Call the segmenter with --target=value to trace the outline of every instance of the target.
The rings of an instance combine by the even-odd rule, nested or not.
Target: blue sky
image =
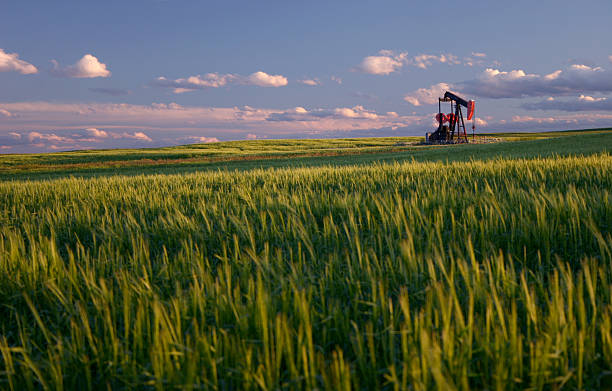
[[[146,0],[140,1],[12,1],[1,5],[0,51],[0,153],[29,152],[92,148],[155,146],[251,138],[294,138],[419,135],[432,130],[437,96],[449,89],[477,102],[477,127],[478,131],[564,129],[612,126],[612,24],[612,1],[515,1],[511,2],[381,1],[238,1]]]

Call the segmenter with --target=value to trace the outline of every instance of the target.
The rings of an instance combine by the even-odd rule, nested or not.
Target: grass
[[[418,145],[422,138],[411,137],[397,138],[340,139],[322,140],[268,140],[227,142],[152,149],[124,150],[104,150],[18,155],[0,155],[0,180],[57,178],[71,175],[85,177],[105,175],[137,175],[145,173],[165,173],[169,174],[216,170],[228,170],[276,167],[303,167],[308,166],[369,164],[377,162],[426,161],[468,161],[472,159],[493,159],[500,156],[515,158],[527,158],[557,155],[562,156],[607,152],[612,144],[612,129],[598,129],[583,131],[493,134],[505,141],[501,143],[447,146],[430,146]]]
[[[404,152],[304,158],[293,165],[284,159],[226,163],[202,170],[201,165],[174,175],[170,166],[159,170],[164,174],[83,177],[1,182],[0,187],[0,389],[327,389],[331,390],[608,389],[612,386],[612,164],[608,135],[421,149],[398,159]]]

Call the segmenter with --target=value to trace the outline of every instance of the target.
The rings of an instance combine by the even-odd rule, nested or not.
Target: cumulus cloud
[[[123,133],[116,135],[118,134],[113,134],[114,139],[115,138],[122,138],[138,140],[143,141],[152,142],[153,140],[143,132],[135,132],[132,134],[126,133],[128,132],[123,132]]]
[[[185,137],[179,138],[179,140],[185,140],[194,143],[215,143],[220,141],[217,137],[196,136],[187,136]]]
[[[89,128],[85,129],[88,134],[95,138],[106,138],[109,136],[107,132],[103,130],[100,130],[96,128]]]
[[[563,124],[567,126],[574,126],[578,124],[600,124],[609,125],[610,120],[612,120],[612,114],[570,114],[572,115],[540,117],[527,116],[513,116],[511,121],[514,123],[535,124]]]
[[[228,74],[210,73],[171,80],[163,76],[159,77],[149,84],[160,87],[172,88],[175,93],[180,93],[211,88],[218,88],[226,86],[230,84],[236,84],[255,85],[265,87],[280,87],[288,84],[287,78],[281,75],[270,75],[262,71],[258,71],[246,77],[234,74]]]
[[[394,129],[423,124],[428,126],[432,115],[403,115],[392,112],[376,112],[362,106],[321,108],[296,107],[291,109],[272,109],[248,107],[218,107],[186,106],[170,103],[143,105],[96,103],[88,104],[76,104],[41,102],[15,102],[2,105],[16,115],[9,121],[0,121],[0,133],[16,132],[25,133],[33,130],[42,134],[53,134],[63,138],[63,132],[71,132],[66,135],[75,138],[79,145],[89,145],[110,147],[114,145],[125,146],[128,141],[149,143],[149,138],[159,145],[161,138],[153,137],[150,132],[166,136],[173,134],[179,135],[167,140],[167,145],[177,141],[183,135],[199,134],[208,138],[222,134],[229,139],[239,139],[250,133],[263,137],[295,137],[300,134],[317,134],[334,132],[339,137],[337,132],[372,131],[385,128]],[[86,129],[93,129],[106,132],[108,137],[100,138],[101,133]],[[72,135],[79,131],[83,134],[80,138]]]
[[[12,113],[7,110],[0,108],[0,116],[5,117],[11,117],[12,115]]]
[[[343,82],[341,78],[333,75],[330,78],[330,79],[338,84],[342,84],[342,82]]]
[[[556,121],[555,117],[543,117],[521,116],[517,115],[512,117],[512,122],[519,123],[536,123],[540,124],[545,123],[553,123]]]
[[[123,96],[127,95],[131,93],[131,91],[123,89],[113,88],[89,88],[90,91],[97,93],[104,94],[112,96]]]
[[[270,113],[266,118],[267,121],[310,121],[314,119],[309,115],[309,111],[302,107],[297,107],[283,111]]]
[[[452,89],[452,85],[445,83],[439,83],[426,88],[421,88],[411,93],[407,94],[404,98],[405,101],[415,106],[420,106],[423,104],[432,104],[437,103],[439,97],[443,96],[444,92]]]
[[[456,55],[448,54],[435,55],[427,54],[421,54],[413,57],[410,63],[415,66],[422,69],[426,69],[434,63],[445,63],[454,65],[461,64]]]
[[[19,59],[19,55],[16,53],[7,53],[2,49],[0,47],[0,72],[14,71],[23,74],[34,74],[38,72],[38,69],[33,65],[25,61]]]
[[[94,138],[86,141],[98,141],[95,139],[104,139],[108,138],[117,139],[131,139],[141,141],[152,142],[153,140],[147,135],[143,132],[135,132],[131,133],[125,132],[109,132],[95,128],[88,128],[84,131],[90,136]],[[79,135],[73,135],[77,137]]]
[[[365,73],[379,75],[386,75],[396,71],[400,69],[404,64],[403,60],[404,60],[405,53],[401,53],[400,55],[394,56],[390,55],[370,56],[364,58],[361,63],[357,69]]]
[[[380,50],[378,55],[365,57],[359,65],[354,70],[369,74],[384,75],[399,71],[403,67],[408,65],[423,69],[426,69],[435,63],[440,63],[452,65],[462,64],[456,55],[450,54],[421,54],[411,57],[405,52],[396,53],[390,50]]]
[[[59,136],[55,133],[45,134],[37,132],[30,132],[27,136],[28,141],[31,143],[36,143],[34,142],[45,140],[43,141],[60,142],[70,142],[73,140],[67,137]]]
[[[607,93],[612,92],[612,72],[599,67],[593,67],[582,64],[574,64],[564,70],[559,70],[543,75],[526,73],[524,70],[501,71],[497,69],[487,68],[478,78],[455,84],[456,88],[466,94],[490,98],[514,98],[565,95],[569,95],[581,93]]]
[[[248,133],[245,137],[247,139],[252,140],[257,139],[257,135],[252,133]]]
[[[298,80],[299,83],[310,86],[316,86],[321,84],[319,80],[315,78],[316,79],[306,79]]]
[[[374,112],[366,109],[362,106],[359,105],[352,108],[337,108],[333,110],[333,115],[345,118],[354,118],[375,119],[379,116]]]
[[[299,121],[314,121],[323,118],[350,119],[377,119],[379,115],[374,112],[366,109],[362,106],[355,106],[352,108],[346,108],[346,107],[330,109],[322,109],[308,110],[302,107],[298,107],[280,112],[270,114],[266,119],[268,121],[284,121],[288,122]]]
[[[199,75],[176,79],[174,80],[170,80],[162,76],[154,80],[151,84],[156,86],[173,88],[175,93],[180,93],[211,88],[218,88],[226,85],[231,82],[239,79],[239,76],[231,74],[208,73],[204,75]]]
[[[263,87],[279,87],[284,86],[288,84],[287,78],[281,75],[270,75],[262,71],[258,71],[250,75],[248,79],[249,84],[251,84]]]
[[[592,102],[596,102],[603,101],[607,99],[608,98],[604,97],[595,98],[591,96],[586,96],[582,94],[579,96],[579,100],[581,101]]]
[[[16,146],[9,152],[24,152],[92,148],[134,147],[156,145],[170,145],[189,142],[214,142],[220,133],[226,139],[244,139],[248,133],[258,138],[275,137],[299,137],[307,135],[332,135],[336,137],[349,137],[355,135],[422,135],[425,130],[432,129],[433,113],[407,115],[395,112],[378,112],[362,106],[318,108],[312,108],[299,106],[283,110],[249,107],[213,107],[183,106],[172,103],[163,103],[147,105],[113,104],[75,104],[40,102],[20,102],[2,104],[16,116],[9,121],[0,121],[0,144]],[[498,120],[488,117],[477,119],[477,125],[481,131],[563,129],[609,126],[612,120],[612,113],[589,112],[554,115],[519,115],[507,120]],[[610,99],[602,100],[600,95],[584,95],[582,100],[577,95],[573,100],[585,104],[606,104]]]
[[[470,56],[468,56],[464,57],[462,61],[463,65],[471,67],[476,66],[481,66],[485,65],[486,60],[487,56],[486,53],[478,52],[472,52]],[[492,65],[496,65],[500,63],[497,61],[489,61],[489,66]]]
[[[101,77],[105,78],[110,76],[111,72],[107,68],[106,64],[102,63],[94,56],[90,54],[85,54],[76,64],[61,68],[56,60],[52,60],[54,67],[51,73],[56,76],[60,77],[79,78],[94,78]]]
[[[475,125],[479,127],[486,126],[488,125],[488,121],[487,121],[484,119],[475,116],[473,117]],[[437,122],[436,125],[437,127]],[[467,127],[467,124],[466,125]]]
[[[612,93],[612,72],[601,67],[582,64],[573,64],[564,69],[541,75],[532,73],[528,73],[521,69],[506,71],[490,68],[485,69],[478,78],[456,83],[439,83],[426,88],[421,88],[406,95],[403,99],[412,105],[433,104],[447,90],[453,90],[463,95],[470,97],[492,98],[496,99],[505,98],[548,97],[543,102],[526,103],[521,106],[529,110],[595,111],[608,109],[609,104],[604,97],[594,98],[592,94],[607,94]],[[579,95],[578,101],[555,102],[555,96]]]
[[[152,103],[151,106],[152,108],[162,110],[182,110],[185,108],[184,107],[174,102],[172,102],[167,104],[161,103]]]
[[[578,98],[573,99],[555,100],[548,99],[533,103],[526,103],[520,106],[527,110],[553,110],[571,112],[598,111],[612,111],[612,100],[607,99],[607,97],[594,97],[581,94]]]
[[[4,143],[15,147],[10,151],[15,153],[24,152],[36,152],[98,148],[135,147],[142,146],[153,142],[152,138],[143,132],[139,131],[128,132],[106,131],[95,128],[88,128],[83,130],[77,131],[65,129],[61,129],[50,131],[41,130],[18,133],[13,131],[4,133],[0,130],[0,139]]]

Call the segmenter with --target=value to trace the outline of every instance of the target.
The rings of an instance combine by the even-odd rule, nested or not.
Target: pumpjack
[[[474,120],[475,104],[473,100],[466,101],[466,100],[449,91],[446,91],[443,98],[439,98],[439,111],[435,118],[438,122],[438,129],[432,133],[426,133],[426,143],[446,144],[455,143],[469,143],[462,110],[462,106],[467,109],[467,121]],[[450,102],[451,113],[446,114],[442,113],[442,102]],[[472,127],[473,138],[474,136],[475,124],[473,122]]]

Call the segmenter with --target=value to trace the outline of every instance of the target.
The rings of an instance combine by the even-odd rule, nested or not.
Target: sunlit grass
[[[612,157],[606,153],[593,156],[523,160],[405,163],[224,172],[0,183],[0,388],[9,389],[331,389],[600,389],[612,372],[612,201]]]

